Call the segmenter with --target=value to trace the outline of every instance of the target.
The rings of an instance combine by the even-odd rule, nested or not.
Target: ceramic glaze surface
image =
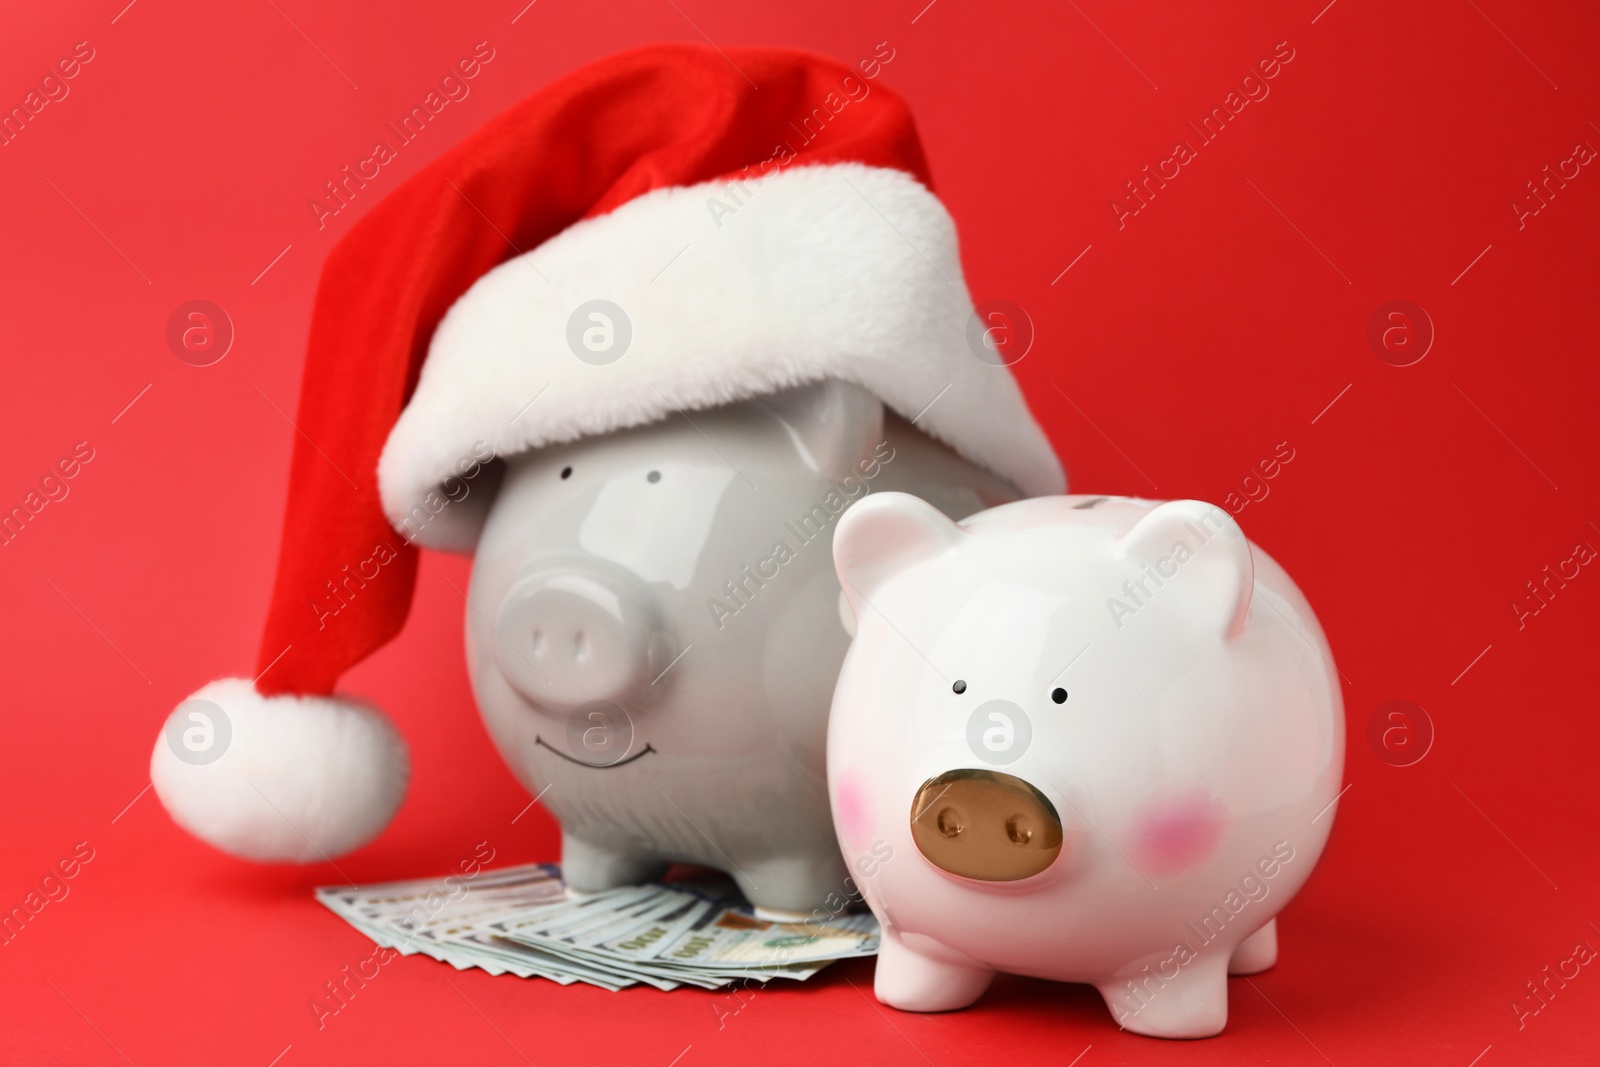
[[[883,489],[916,490],[956,517],[1015,498],[1016,492],[884,411],[879,401],[853,386],[831,382],[511,458],[477,545],[466,624],[467,662],[488,731],[518,779],[562,822],[564,875],[575,890],[592,891],[657,877],[671,860],[724,869],[765,912],[807,913],[844,888],[845,874],[829,814],[824,765],[826,722],[833,686],[849,640],[829,547],[839,515],[854,501]]]
[[[877,494],[846,513],[835,541],[835,560],[859,622],[835,694],[827,744],[830,790],[840,841],[861,892],[885,928],[875,984],[880,1001],[909,1011],[949,1010],[976,1001],[997,971],[1094,984],[1123,1028],[1160,1037],[1200,1037],[1226,1025],[1226,975],[1263,971],[1277,958],[1275,916],[1311,874],[1332,825],[1345,748],[1342,702],[1328,644],[1307,602],[1285,572],[1220,509],[1197,501],[1156,502],[1127,498],[1051,497],[1006,504],[956,524],[913,496]]]

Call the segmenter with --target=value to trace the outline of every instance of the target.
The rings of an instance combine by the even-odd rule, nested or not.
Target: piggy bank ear
[[[1118,554],[1131,562],[1149,566],[1163,585],[1153,592],[1152,599],[1184,598],[1171,603],[1186,603],[1197,616],[1229,640],[1244,628],[1253,590],[1253,563],[1248,541],[1235,521],[1220,508],[1198,500],[1180,500],[1157,505],[1118,541]]]
[[[827,477],[835,479],[858,473],[857,463],[871,454],[883,437],[883,405],[877,397],[852,383],[831,379],[765,397],[762,402],[781,422],[809,465]]]
[[[844,592],[858,620],[866,604],[890,577],[917,563],[931,558],[955,547],[966,532],[935,508],[918,497],[903,493],[888,491],[869,495],[848,508],[837,523],[833,543],[834,562]]]

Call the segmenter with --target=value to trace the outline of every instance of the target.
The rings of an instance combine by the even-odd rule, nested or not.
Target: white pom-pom
[[[247,679],[213,681],[173,711],[154,747],[150,778],[161,801],[176,822],[197,837],[229,853],[256,861],[311,863],[338,856],[367,843],[388,824],[403,799],[410,776],[406,743],[378,709],[344,698],[309,696],[261,696]]]

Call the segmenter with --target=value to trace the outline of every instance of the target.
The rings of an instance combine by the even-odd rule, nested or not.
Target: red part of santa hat
[[[433,162],[373,208],[328,255],[315,299],[279,565],[254,685],[234,679],[197,692],[231,719],[231,750],[212,762],[195,764],[158,739],[151,771],[159,794],[179,822],[214,845],[251,858],[309,860],[355,847],[382,829],[403,797],[408,770],[403,741],[374,709],[327,698],[341,674],[398,634],[411,605],[418,544],[470,547],[446,511],[422,528],[406,521],[431,488],[475,462],[832,376],[858,381],[925,429],[1031,493],[1061,491],[1062,472],[1006,369],[985,364],[968,349],[969,302],[951,221],[933,194],[909,109],[897,96],[837,62],[786,50],[672,44],[646,47],[591,64],[523,100]],[[631,317],[632,348],[619,363],[577,359],[568,342],[569,316],[590,298],[610,299]]]

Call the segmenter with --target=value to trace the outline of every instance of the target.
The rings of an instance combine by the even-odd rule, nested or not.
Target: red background
[[[0,394],[0,502],[9,510],[80,440],[96,457],[0,556],[5,739],[0,748],[0,904],[9,911],[81,840],[96,856],[0,956],[0,1054],[7,1062],[312,1064],[361,1062],[772,1063],[1285,1063],[1551,1064],[1594,1061],[1600,970],[1588,966],[1519,1026],[1511,1001],[1582,942],[1598,948],[1594,664],[1600,581],[1587,566],[1520,629],[1511,600],[1582,541],[1598,548],[1593,303],[1600,178],[1587,166],[1521,229],[1509,203],[1581,141],[1600,148],[1599,14],[1589,5],[1457,0],[1399,5],[1350,0],[1208,5],[895,3],[571,2],[456,4],[100,1],[83,5],[11,5],[0,19],[0,101],[8,110],[80,39],[97,54],[0,157],[5,388]],[[307,1001],[370,945],[311,900],[310,887],[340,880],[333,868],[261,869],[218,855],[178,831],[146,788],[149,749],[168,710],[210,677],[252,673],[285,493],[294,406],[316,272],[329,247],[375,199],[500,109],[580,63],[645,41],[703,39],[795,45],[853,62],[888,40],[896,55],[881,77],[914,105],[940,192],[960,225],[973,293],[1028,308],[1038,339],[1016,371],[1080,491],[1223,499],[1282,440],[1296,455],[1238,520],[1293,573],[1319,612],[1347,681],[1349,783],[1322,866],[1282,918],[1282,963],[1267,975],[1231,981],[1228,1031],[1204,1043],[1167,1043],[1121,1034],[1088,988],[1003,978],[973,1010],[928,1018],[879,1010],[866,960],[739,1000],[692,991],[615,993],[455,972],[419,957],[391,964],[319,1032]],[[472,708],[459,645],[466,560],[426,556],[408,629],[346,680],[390,709],[414,747],[414,788],[392,829],[338,866],[356,881],[443,872],[487,839],[505,862],[555,858],[555,829],[502,769]],[[319,232],[305,202],[482,39],[498,56],[352,207]],[[1296,51],[1269,88],[1120,231],[1109,203],[1284,40]],[[169,313],[196,297],[222,304],[238,332],[228,357],[203,369],[176,360],[163,338]],[[1425,307],[1438,335],[1422,362],[1394,368],[1367,345],[1368,316],[1394,298]],[[1393,698],[1426,708],[1437,737],[1421,763],[1391,767],[1366,742],[1371,713]]]

